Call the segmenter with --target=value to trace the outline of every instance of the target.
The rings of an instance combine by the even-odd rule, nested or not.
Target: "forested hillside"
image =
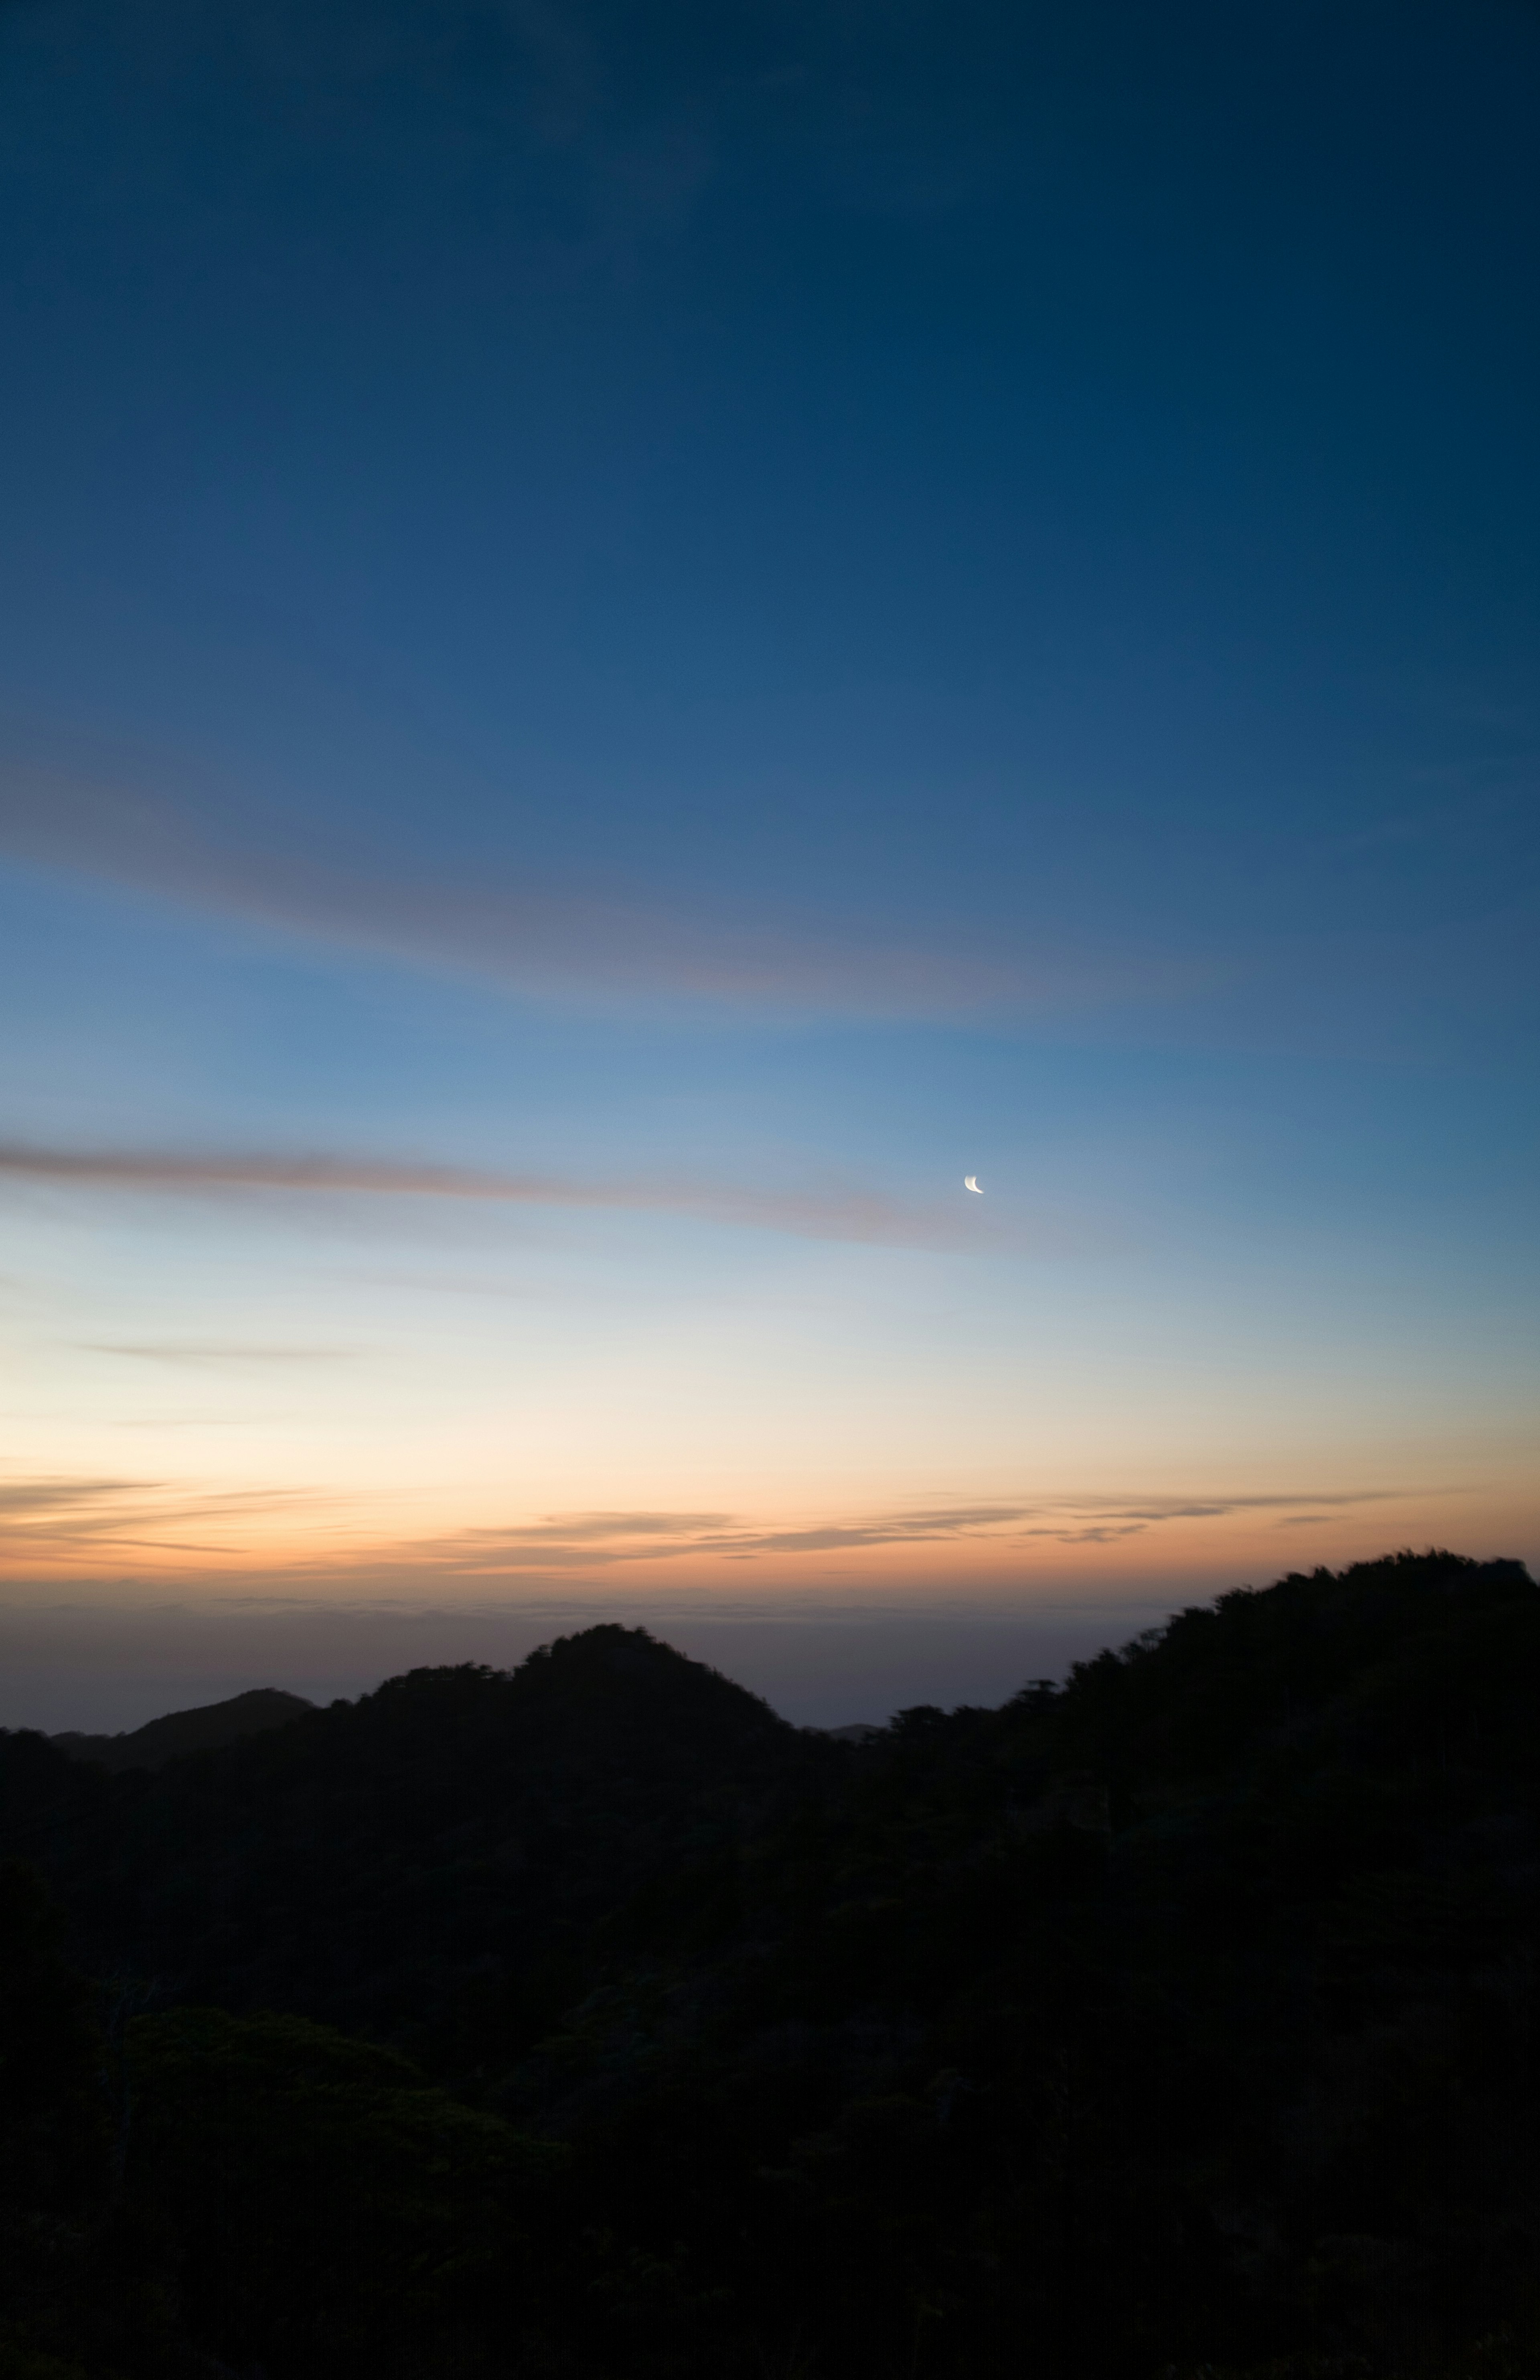
[[[0,1738],[4,1956],[0,2209],[10,2380],[529,2374],[605,2380],[676,2374],[1124,2380],[1210,2374],[1474,2380],[1540,2370],[1540,2089],[1532,2051],[1540,1967],[1540,1595],[1523,1567],[1430,1553],[1229,1596],[993,1711],[910,1711],[866,1743],[814,1735],[637,1630],[592,1628],[502,1673],[421,1671],[272,1732],[140,1772],[108,1774],[26,1734]]]

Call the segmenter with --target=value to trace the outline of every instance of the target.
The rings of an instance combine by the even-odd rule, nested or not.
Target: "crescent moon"
[[[965,1188],[980,1196],[984,1195],[980,1189],[976,1178],[971,1175],[964,1178],[964,1184]]]

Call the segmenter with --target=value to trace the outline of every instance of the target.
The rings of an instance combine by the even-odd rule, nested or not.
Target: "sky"
[[[591,1618],[644,1622],[819,1725],[1005,1693],[1196,1598],[1410,1544],[1539,1558],[1534,921],[1540,612],[1540,8],[1513,0],[8,0],[0,26],[0,1724],[118,1726],[256,1682],[350,1694],[418,1659],[505,1659]]]

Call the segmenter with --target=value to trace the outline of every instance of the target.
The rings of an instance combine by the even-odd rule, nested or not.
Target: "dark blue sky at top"
[[[1540,15],[1522,6],[855,6],[60,5],[27,0],[0,16],[0,298],[6,358],[0,713],[16,753],[176,779],[202,832],[447,879],[491,868],[873,933],[924,929],[995,952],[1037,935],[1231,973],[1260,951],[1303,1035],[1438,1059],[1513,1055],[1534,853]]]

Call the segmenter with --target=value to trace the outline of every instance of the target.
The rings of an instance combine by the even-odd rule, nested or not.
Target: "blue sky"
[[[1540,16],[1525,6],[867,6],[101,5],[30,0],[0,15],[0,309],[7,360],[0,654],[0,1499],[14,1645],[95,1610],[131,1716],[237,1606],[271,1623],[206,1674],[362,1681],[395,1656],[394,1628],[538,1632],[553,1593],[688,1629],[779,1629],[775,1693],[809,1714],[855,1691],[830,1629],[910,1630],[872,1694],[1007,1692],[1025,1664],[1218,1586],[1413,1539],[1535,1556],[1534,970]],[[0,1720],[89,1693],[82,1635]],[[298,1611],[349,1615],[346,1656],[300,1650]]]

